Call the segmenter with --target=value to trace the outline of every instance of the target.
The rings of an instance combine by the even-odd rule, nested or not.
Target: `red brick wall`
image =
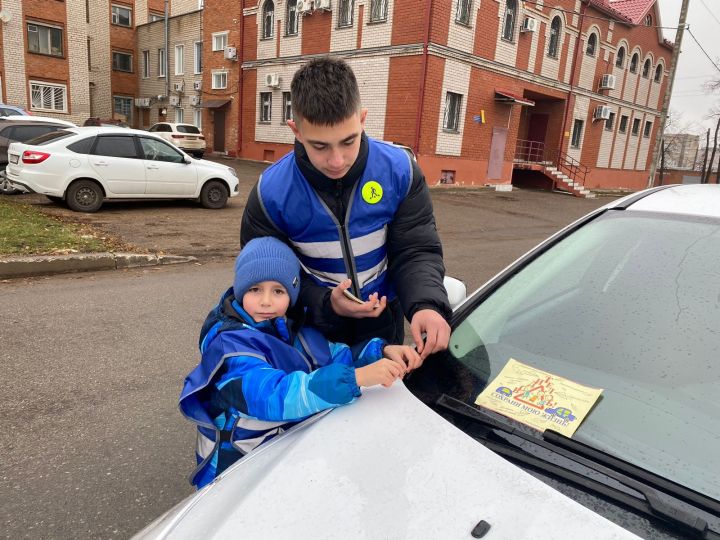
[[[392,27],[391,44],[394,45],[424,42],[425,30],[425,22],[428,5],[428,0],[395,0],[393,11],[393,20],[397,22]]]
[[[477,14],[473,54],[486,59],[494,59],[496,46],[498,35],[497,15],[498,11],[498,4],[492,1],[482,1]],[[490,21],[486,24],[482,24],[481,21]]]
[[[524,71],[528,70],[531,46],[533,38],[532,33],[520,33],[518,37],[518,41],[516,61],[516,67]]]
[[[302,23],[302,35],[301,54],[304,55],[327,53],[330,49],[332,22],[332,16],[330,11],[315,11],[311,17],[304,17]]]
[[[421,117],[421,134],[420,139],[419,154],[428,155],[434,155],[436,148],[436,136],[441,104],[444,102],[444,98],[441,94],[444,74],[445,60],[431,55],[428,58],[427,74],[425,82],[424,101],[421,107],[422,112]]]
[[[449,32],[449,28],[451,21],[451,15],[454,19],[454,13],[451,13],[452,2],[447,1],[445,2],[433,2],[431,19],[432,19],[430,30],[430,41],[435,44],[447,45]]]
[[[415,142],[419,93],[419,89],[421,85],[422,61],[422,55],[414,56],[394,57],[390,59],[384,137],[387,140],[398,142],[413,147]]]
[[[24,0],[22,4],[24,20],[23,26],[25,65],[27,80],[38,80],[65,84],[68,88],[68,96],[72,95],[71,83],[69,76],[66,8],[65,3],[54,0]],[[63,46],[64,58],[28,52],[27,27],[28,22],[42,23],[63,27]],[[70,100],[68,97],[68,112],[72,113]],[[30,99],[30,87],[28,81],[27,90],[28,99]],[[29,110],[30,102],[21,105],[25,105]]]
[[[547,25],[541,23],[540,27],[534,67],[533,72],[537,74],[541,73],[541,66],[547,52],[546,43]]]
[[[139,60],[137,54],[135,32],[134,27],[136,14],[133,1],[125,1],[117,2],[113,1],[112,4],[122,5],[133,9],[133,27],[129,28],[117,25],[111,24],[111,5],[108,6],[108,10],[107,19],[110,24],[110,43],[111,47],[109,63],[112,67],[112,52],[114,51],[131,54],[133,61],[132,72],[128,73],[119,71],[111,71],[111,91],[112,95],[117,95],[135,97],[138,92],[138,70]],[[138,119],[136,114],[133,117],[134,124],[138,126]]]

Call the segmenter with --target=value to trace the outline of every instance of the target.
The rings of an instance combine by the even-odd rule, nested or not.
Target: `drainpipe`
[[[240,157],[242,153],[243,127],[243,98],[244,94],[243,81],[243,70],[242,66],[244,59],[244,21],[243,8],[241,3],[240,7],[239,20],[239,56],[238,60],[239,76],[239,104],[238,121],[239,123],[237,133],[237,157]]]
[[[165,58],[165,80],[166,91],[165,93],[169,100],[170,90],[170,82],[169,59],[169,9],[168,5],[170,0],[165,0],[164,5],[164,36]]]
[[[421,132],[421,122],[428,65],[428,50],[431,26],[431,20],[432,0],[427,0],[426,4],[425,23],[425,33],[423,47],[423,53],[422,76],[416,118],[416,128],[414,146],[415,153],[419,156],[419,148]]]
[[[573,94],[573,90],[575,85],[577,61],[577,58],[581,48],[581,36],[585,14],[588,3],[592,0],[585,0],[582,5],[579,22],[578,35],[576,39],[576,44],[572,62],[570,78],[570,88],[568,94],[568,98],[566,102],[560,139],[559,152],[563,152],[565,145],[565,133],[567,125],[570,101]],[[559,164],[559,157],[558,155],[558,166]]]

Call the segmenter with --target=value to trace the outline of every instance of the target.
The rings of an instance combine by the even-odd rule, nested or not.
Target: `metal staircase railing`
[[[560,172],[564,174],[574,183],[584,187],[585,183],[586,177],[590,169],[577,160],[561,150],[548,151],[543,142],[518,139],[516,143],[514,162],[519,163],[536,163],[541,165],[546,168],[551,164]],[[551,174],[547,174],[553,178],[553,190],[557,187],[557,177]]]

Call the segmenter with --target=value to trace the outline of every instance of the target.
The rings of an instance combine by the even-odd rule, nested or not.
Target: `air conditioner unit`
[[[200,91],[202,88],[202,81],[195,81],[193,84],[193,89],[196,91]]]
[[[150,107],[150,104],[151,98],[147,97],[142,97],[144,98],[135,98],[134,102],[136,107],[141,108],[146,108]]]
[[[330,10],[331,8],[331,0],[314,0],[314,8],[318,10]]]
[[[616,85],[616,76],[612,74],[603,74],[601,79],[599,88],[600,90],[609,89],[615,89]]]
[[[312,0],[297,0],[296,9],[298,13],[306,13],[312,10]]]
[[[266,86],[275,88],[279,87],[280,83],[280,77],[279,73],[268,73],[265,78],[265,82]]]
[[[194,95],[195,96],[190,96],[190,104],[193,106],[197,106],[200,102],[200,96]]]
[[[231,60],[236,60],[237,58],[237,49],[234,47],[226,47],[224,53],[225,60],[226,59]]]
[[[612,111],[611,107],[606,105],[602,105],[595,108],[594,115],[594,119],[599,120],[605,120],[609,119]]]
[[[184,88],[184,83],[182,82],[178,83],[174,83],[173,87],[175,92],[182,93]]]
[[[179,106],[180,104],[180,100],[179,96],[171,95],[169,98],[169,105],[172,106]]]
[[[523,32],[533,32],[537,30],[539,25],[538,21],[534,18],[526,17],[523,22],[521,30]]]

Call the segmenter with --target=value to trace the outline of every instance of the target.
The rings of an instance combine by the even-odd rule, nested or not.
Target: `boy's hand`
[[[409,372],[420,367],[423,362],[423,360],[416,350],[409,346],[405,345],[387,345],[383,351],[384,356],[393,361],[399,364]]]
[[[383,358],[375,362],[364,367],[355,369],[356,381],[358,385],[367,387],[381,384],[386,387],[390,387],[397,378],[401,378],[406,372],[405,368],[396,362]]]
[[[374,318],[379,316],[385,309],[388,299],[384,296],[378,299],[378,293],[371,294],[367,301],[360,304],[346,297],[342,292],[348,289],[352,284],[351,279],[347,279],[331,290],[331,305],[335,313],[341,316],[353,318]]]
[[[423,309],[418,311],[414,314],[410,325],[412,336],[422,360],[431,354],[437,352],[447,349],[451,332],[448,324],[442,316],[437,312],[431,309]],[[422,333],[426,333],[426,341],[423,343]]]

